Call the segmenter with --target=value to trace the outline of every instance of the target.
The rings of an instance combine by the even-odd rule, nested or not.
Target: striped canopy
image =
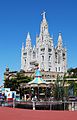
[[[32,81],[28,83],[29,85],[34,84],[38,84],[36,85],[43,84],[47,84],[46,81],[45,82],[42,78],[42,76],[39,69],[37,69],[35,73],[35,77],[33,81],[32,79]]]
[[[37,69],[35,73],[35,77],[42,77],[41,73],[39,69]]]

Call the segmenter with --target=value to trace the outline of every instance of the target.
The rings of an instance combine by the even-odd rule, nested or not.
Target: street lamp
[[[58,85],[58,98],[60,101],[61,97],[61,84],[59,80]]]

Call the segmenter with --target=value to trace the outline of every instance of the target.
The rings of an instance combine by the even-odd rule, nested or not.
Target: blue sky
[[[3,76],[6,66],[8,66],[9,67],[11,71],[18,70],[18,71],[20,70],[21,58],[21,50],[22,42],[26,43],[26,38],[27,32],[30,32],[33,46],[35,44],[36,34],[39,34],[40,29],[40,25],[42,18],[41,13],[44,11],[46,11],[46,16],[48,23],[49,27],[49,31],[51,35],[53,34],[55,46],[57,43],[58,33],[61,32],[62,32],[63,42],[67,49],[68,67],[68,68],[73,67],[77,67],[77,53],[76,55],[77,49],[77,1],[75,0],[0,0],[0,84],[4,83],[3,82]]]

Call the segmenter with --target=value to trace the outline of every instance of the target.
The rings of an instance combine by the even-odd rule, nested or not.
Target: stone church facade
[[[60,32],[58,38],[58,43],[56,47],[54,45],[53,41],[53,37],[51,37],[51,36],[48,29],[48,24],[46,18],[45,12],[43,13],[42,14],[43,17],[40,25],[40,33],[36,38],[36,44],[33,48],[32,46],[31,39],[29,32],[27,35],[26,41],[26,45],[25,47],[22,43],[21,58],[21,69],[25,71],[26,72],[28,72],[34,70],[37,63],[39,65],[39,69],[42,71],[56,72],[60,73],[59,72],[65,73],[67,70],[67,53],[66,48],[63,47],[62,35]]]

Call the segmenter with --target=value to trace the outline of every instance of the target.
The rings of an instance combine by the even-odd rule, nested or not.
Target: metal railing
[[[6,107],[4,106],[8,107],[12,107],[15,108],[13,107],[22,108],[33,109],[33,110],[37,109],[35,110],[61,110],[76,111],[77,109],[77,101],[19,101],[13,100],[9,101],[4,100],[0,101],[0,106],[2,107]]]

